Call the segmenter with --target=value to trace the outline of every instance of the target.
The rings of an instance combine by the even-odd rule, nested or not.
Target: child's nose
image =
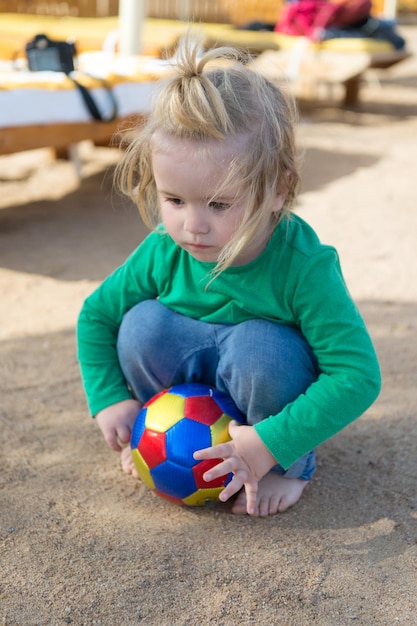
[[[209,229],[208,223],[203,209],[199,207],[188,207],[185,217],[184,228],[187,231],[194,234],[198,234],[207,233]]]

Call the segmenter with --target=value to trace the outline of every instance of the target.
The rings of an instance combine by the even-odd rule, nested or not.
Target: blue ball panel
[[[234,419],[243,424],[247,423],[244,416],[238,409],[231,398],[225,394],[214,388],[213,397],[214,399],[223,412],[224,413]]]
[[[152,469],[150,473],[154,482],[156,489],[169,496],[180,499],[187,497],[194,492],[197,488],[192,470],[182,467],[168,460]]]
[[[191,468],[198,462],[193,457],[193,453],[197,450],[211,446],[211,434],[210,427],[204,424],[185,418],[183,418],[166,432],[166,454],[169,459],[187,468]]]
[[[131,439],[131,448],[135,450],[138,446],[143,433],[145,428],[145,423],[147,408],[142,408],[138,415],[136,419],[132,430]]]
[[[211,396],[213,392],[213,388],[205,384],[201,383],[183,383],[185,384],[176,385],[170,388],[168,392],[184,397],[207,396]]]

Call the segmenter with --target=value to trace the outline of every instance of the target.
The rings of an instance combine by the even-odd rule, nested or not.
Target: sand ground
[[[117,151],[83,145],[84,179],[79,183],[69,162],[52,160],[48,149],[0,158],[0,387],[1,400],[0,483],[0,624],[14,625],[191,626],[281,625],[286,626],[385,626],[417,624],[416,569],[417,546],[416,455],[417,375],[417,213],[416,209],[417,153],[417,63],[414,57],[382,74],[369,76],[357,111],[324,106],[303,110],[299,136],[306,149],[304,184],[297,211],[315,226],[323,241],[338,247],[349,287],[367,321],[381,360],[384,384],[380,398],[361,418],[320,448],[318,474],[298,506],[283,515],[263,520],[232,516],[225,505],[196,509],[179,508],[160,499],[119,471],[116,455],[108,450],[94,422],[88,417],[75,358],[74,324],[83,299],[136,245],[146,233],[132,207],[111,192],[111,170],[118,157]],[[411,48],[417,51],[417,27],[402,28]]]

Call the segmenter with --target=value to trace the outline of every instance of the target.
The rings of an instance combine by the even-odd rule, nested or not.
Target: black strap
[[[117,104],[112,89],[106,81],[100,79],[101,84],[108,94],[112,107],[110,115],[106,117],[102,116],[93,97],[88,88],[81,84],[69,74],[67,75],[75,85],[79,91],[82,97],[84,102],[93,118],[98,121],[109,122],[114,120],[117,116]]]

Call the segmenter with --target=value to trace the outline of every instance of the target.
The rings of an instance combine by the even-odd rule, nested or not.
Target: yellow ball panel
[[[135,467],[143,483],[151,489],[155,489],[155,485],[152,478],[148,467],[142,456],[137,449],[132,449],[132,456]]]
[[[228,430],[228,426],[230,422],[230,419],[227,415],[223,414],[214,424],[210,426],[212,437],[212,444],[213,446],[217,444],[226,442],[231,439]]]
[[[157,432],[165,432],[183,417],[185,406],[185,398],[171,393],[166,393],[158,398],[155,402],[147,407],[145,423],[146,428],[148,428]]]
[[[204,505],[208,501],[217,501],[220,494],[223,490],[223,487],[217,487],[219,488],[203,489],[198,490],[188,497],[183,499],[184,504],[191,506],[200,506]]]

